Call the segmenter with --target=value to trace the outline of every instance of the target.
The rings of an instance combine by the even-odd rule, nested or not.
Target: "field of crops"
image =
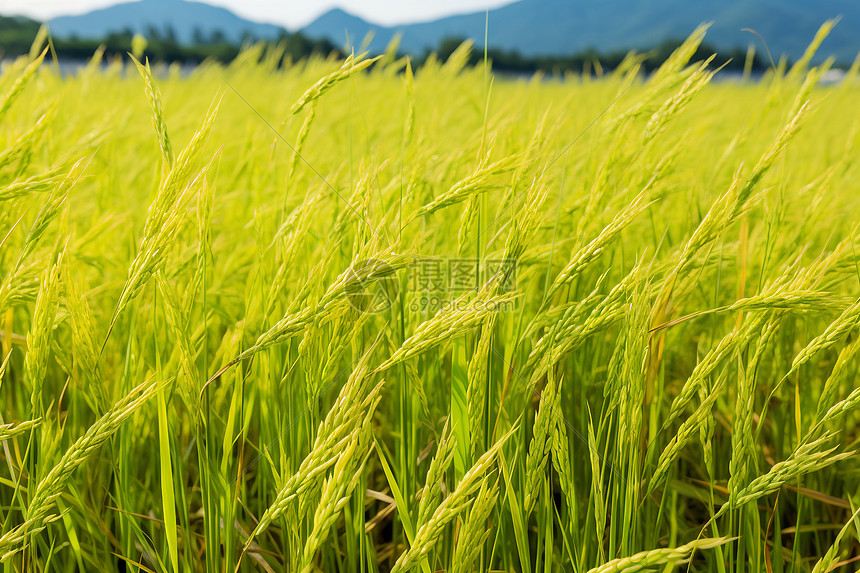
[[[827,66],[777,64],[760,82],[727,80],[691,56],[706,31],[700,28],[656,73],[643,78],[636,54],[611,73],[560,78],[494,78],[487,65],[464,67],[469,46],[415,70],[394,54],[282,64],[278,49],[252,46],[230,65],[205,64],[191,71],[125,59],[92,63],[74,75],[62,75],[38,41],[29,57],[5,65],[0,79],[0,493],[0,553],[5,571],[178,571],[510,572],[671,570],[753,572],[856,570],[860,548],[860,407],[860,265],[856,224],[860,200],[860,86],[856,66],[839,85],[819,85]]]

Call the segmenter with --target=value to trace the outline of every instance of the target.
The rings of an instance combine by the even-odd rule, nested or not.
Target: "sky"
[[[225,7],[245,18],[282,25],[289,29],[297,29],[308,23],[327,10],[337,7],[376,23],[386,25],[428,20],[451,14],[477,11],[501,6],[513,0],[204,0],[208,3]],[[118,3],[124,0],[0,0],[0,15],[19,14],[43,20],[62,15],[77,14]]]

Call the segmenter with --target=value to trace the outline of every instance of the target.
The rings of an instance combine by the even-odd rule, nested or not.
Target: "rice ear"
[[[314,102],[331,89],[338,83],[358,72],[365,69],[384,56],[380,56],[370,59],[364,59],[365,54],[361,54],[357,56],[352,55],[348,56],[339,69],[324,77],[319,80],[300,97],[290,110],[290,115],[294,115],[298,113],[308,105]]]
[[[145,84],[147,98],[153,114],[153,123],[155,128],[162,154],[168,169],[172,168],[174,163],[173,152],[167,129],[163,108],[162,98],[151,71],[148,59],[146,61],[145,65],[141,64],[134,55],[129,54],[143,79]]]
[[[59,276],[62,265],[62,254],[59,254],[56,261],[51,263],[45,270],[40,281],[40,287],[33,316],[33,325],[27,337],[28,350],[25,359],[24,373],[26,379],[31,388],[31,397],[30,401],[31,413],[34,418],[43,416],[42,386],[46,374],[53,336],[54,325],[59,305]]]
[[[590,569],[587,573],[614,573],[638,571],[651,569],[655,567],[664,565],[671,566],[676,566],[687,562],[693,552],[715,548],[730,542],[735,538],[708,538],[697,540],[678,547],[644,551],[628,557],[617,558],[598,567]]]
[[[30,432],[34,428],[38,426],[41,422],[41,418],[30,420],[14,424],[10,423],[0,425],[0,442],[10,439],[22,434]]]

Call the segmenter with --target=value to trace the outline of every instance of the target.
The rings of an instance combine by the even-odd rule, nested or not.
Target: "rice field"
[[[394,54],[284,62],[278,47],[251,46],[228,66],[207,62],[190,72],[129,57],[104,61],[100,54],[76,74],[62,75],[39,37],[29,57],[5,65],[0,76],[0,458],[0,554],[5,572],[75,571],[601,572],[629,571],[796,572],[854,571],[860,558],[860,386],[857,381],[860,321],[858,63],[838,85],[819,83],[829,64],[809,64],[827,24],[802,61],[778,64],[759,81],[729,80],[691,57],[706,31],[700,27],[655,74],[643,76],[636,53],[612,72],[522,79],[494,77],[487,64],[467,68],[468,43],[443,62],[432,57],[418,69]]]

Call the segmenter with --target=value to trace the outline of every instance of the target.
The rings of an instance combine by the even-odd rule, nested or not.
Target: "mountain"
[[[53,35],[60,38],[68,38],[74,36],[81,38],[101,38],[110,33],[130,29],[136,33],[146,34],[152,27],[163,33],[169,28],[174,32],[178,41],[187,44],[193,41],[197,33],[209,38],[217,31],[222,32],[226,40],[240,43],[246,34],[258,39],[268,39],[275,38],[284,31],[282,27],[246,20],[224,8],[212,6],[204,3],[182,0],[140,0],[133,2],[119,4],[80,15],[53,18],[49,23]]]
[[[491,48],[514,50],[525,56],[561,55],[579,52],[592,48],[602,53],[629,49],[648,50],[667,40],[684,38],[701,22],[713,22],[706,37],[707,44],[726,50],[754,43],[758,52],[765,55],[760,39],[742,28],[751,28],[763,37],[775,59],[782,53],[794,59],[799,58],[821,24],[828,19],[841,16],[841,21],[822,45],[819,54],[837,56],[839,61],[851,63],[860,50],[860,3],[856,0],[727,0],[716,2],[709,0],[556,0],[521,0],[492,10],[446,17],[435,21],[392,26],[377,25],[338,9],[327,12],[301,30],[308,37],[327,38],[339,46],[345,46],[348,33],[350,47],[358,47],[369,32],[374,33],[369,48],[376,52],[382,51],[395,34],[402,33],[401,50],[415,54],[436,48],[444,38],[471,38],[479,47],[483,45],[486,19],[489,15],[488,44]]]

